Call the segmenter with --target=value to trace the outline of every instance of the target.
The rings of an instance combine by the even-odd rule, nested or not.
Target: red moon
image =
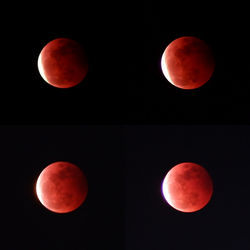
[[[184,212],[194,212],[199,210],[203,208],[210,201],[213,191],[213,184],[210,176],[207,171],[201,166],[195,163],[187,162],[176,165],[170,170],[165,177],[162,186],[162,192],[164,197],[169,204],[170,205],[177,210]]]
[[[85,77],[88,71],[88,64],[86,55],[84,50],[82,46],[77,42],[73,40],[66,38],[58,38],[48,43],[42,50],[38,58],[38,69],[40,74],[45,81],[51,85],[58,88],[69,88],[74,86],[80,83]]]
[[[81,170],[75,165],[71,163],[67,162],[55,162],[46,167],[41,173],[38,178],[36,185],[36,190],[37,196],[41,203],[48,209],[54,212],[59,213],[67,213],[72,211],[78,208],[85,200],[87,195],[88,189],[87,181],[85,176]]]
[[[170,83],[179,88],[186,89],[195,89],[200,87],[206,83],[211,77],[214,71],[215,65],[214,58],[211,50],[209,46],[203,41],[198,38],[194,37],[186,36],[187,37],[182,37],[175,40],[168,45],[163,54],[161,60],[161,67],[164,75]]]

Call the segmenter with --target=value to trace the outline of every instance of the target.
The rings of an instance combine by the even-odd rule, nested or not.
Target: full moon
[[[164,197],[169,204],[170,205],[177,210],[184,212],[194,212],[199,210],[206,206],[210,200],[213,192],[213,185],[212,180],[206,169],[196,163],[188,162],[184,162],[173,167],[166,175],[162,184],[162,192]]]
[[[38,58],[38,69],[40,74],[45,81],[51,85],[58,88],[69,88],[74,86],[80,83],[85,77],[88,71],[88,64],[86,55],[84,50],[82,46],[77,42],[73,40],[66,38],[59,38],[49,42],[42,50]]]
[[[177,39],[170,43],[166,48],[162,56],[161,61],[161,66],[163,74],[170,83],[179,88],[186,89],[195,89],[200,87],[206,83],[211,77],[214,71],[215,65],[214,58],[211,50],[209,46],[202,40],[196,37],[186,36]]]
[[[48,209],[54,212],[59,213],[67,213],[72,211],[78,208],[85,200],[87,195],[88,189],[87,181],[85,176],[81,170],[75,165],[71,163],[62,161],[53,163],[46,167],[40,174],[36,183],[36,190],[37,196],[41,203]]]

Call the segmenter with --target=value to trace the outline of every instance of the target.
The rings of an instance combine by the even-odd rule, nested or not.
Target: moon
[[[74,86],[80,83],[85,77],[88,71],[88,62],[86,54],[82,46],[77,42],[71,39],[65,38],[59,38],[49,42],[42,50],[39,55],[38,60],[38,69],[40,74],[45,81],[51,85],[58,88],[69,88]]]
[[[67,213],[72,211],[78,208],[85,200],[87,195],[88,189],[87,180],[80,168],[73,164],[68,162],[56,162],[49,165],[42,171],[37,180],[36,185],[36,193],[39,200],[48,210],[58,213]]]
[[[179,164],[175,166],[168,172],[163,181],[162,186],[162,192],[165,199],[168,203],[172,207],[182,212],[194,212],[199,210],[206,206],[210,200],[212,196],[213,190],[213,185],[212,180],[206,169],[199,165],[195,163],[189,162],[185,162]]]
[[[161,66],[163,74],[168,81],[175,86],[182,89],[195,89],[200,87],[206,83],[211,77],[214,71],[215,63],[212,51],[210,47],[202,40],[198,38],[189,36],[185,36],[177,39],[171,42],[166,48],[161,58]]]

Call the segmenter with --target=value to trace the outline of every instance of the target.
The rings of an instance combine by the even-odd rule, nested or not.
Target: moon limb
[[[42,55],[40,52],[38,59],[38,66],[39,72],[44,80],[48,83],[49,83],[49,82],[46,76],[42,62]]]
[[[169,205],[173,207],[173,202],[172,204],[171,196],[168,190],[167,185],[168,180],[167,179],[168,178],[166,175],[166,178],[165,177],[162,183],[162,192],[163,196],[165,199],[169,204]]]
[[[44,205],[42,195],[41,186],[41,182],[40,184],[41,180],[40,175],[39,176],[36,183],[36,193],[38,198],[40,202]]]
[[[166,50],[165,50],[161,58],[161,65],[162,71],[164,75],[171,84],[175,86],[175,85],[172,81],[169,73],[168,70],[167,65],[166,67],[165,54]]]
[[[184,211],[180,209],[175,207],[174,203],[173,198],[170,193],[169,190],[169,182],[173,180],[170,180],[169,175],[167,175],[164,179],[162,185],[162,190],[163,196],[169,205],[179,211],[184,212]]]

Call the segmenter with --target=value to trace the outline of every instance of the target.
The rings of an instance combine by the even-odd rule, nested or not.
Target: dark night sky
[[[169,124],[182,123],[236,123],[249,121],[249,83],[250,83],[247,72],[249,72],[249,35],[245,35],[247,28],[246,14],[243,5],[239,8],[235,5],[220,6],[217,1],[202,2],[196,3],[189,2],[185,3],[175,2],[174,4],[164,1],[144,1],[143,15],[143,68],[138,77],[137,88],[143,92],[143,114],[138,112],[134,112],[134,117],[139,117],[144,121],[155,123],[164,123]],[[195,36],[207,42],[212,49],[214,53],[216,65],[215,71],[211,79],[204,85],[200,88],[192,91],[187,91],[176,88],[167,82],[161,73],[160,60],[163,52],[167,45],[177,38],[183,36]],[[141,41],[137,46],[141,46]],[[236,13],[239,13],[236,18]]]
[[[249,231],[250,218],[249,213],[250,208],[249,195],[250,185],[249,178],[250,170],[249,166],[250,134],[249,127],[243,126],[136,126],[126,128],[126,138],[127,146],[125,151],[126,157],[126,237],[126,249],[133,250],[142,249],[146,250],[159,249],[166,249],[177,250],[181,249],[228,250],[233,250],[237,249],[246,250],[250,248]],[[214,192],[211,200],[206,207],[196,213],[182,213],[172,208],[166,203],[161,194],[161,184],[166,174],[171,168],[179,163],[188,161],[198,163],[207,169],[211,176],[214,184]]]
[[[38,124],[76,124],[80,123],[89,124],[138,124],[173,124],[178,123],[185,124],[250,123],[249,110],[250,103],[249,78],[248,74],[250,65],[248,59],[250,55],[249,44],[247,9],[244,4],[238,5],[233,4],[219,5],[217,1],[194,3],[183,3],[147,0],[137,4],[131,1],[120,1],[115,4],[91,1],[75,4],[54,4],[37,6],[27,13],[33,25],[29,25],[24,29],[16,30],[15,36],[24,42],[23,31],[27,32],[30,41],[26,45],[31,54],[24,56],[25,61],[17,67],[20,74],[11,72],[12,84],[6,84],[2,85],[0,105],[9,109],[2,108],[3,123]],[[167,45],[175,39],[185,35],[196,36],[207,42],[214,52],[216,63],[216,69],[211,79],[201,88],[190,91],[178,89],[170,84],[163,76],[160,66],[160,58]],[[68,37],[76,40],[84,46],[87,52],[89,60],[89,73],[82,83],[71,89],[58,89],[49,85],[40,77],[37,67],[37,58],[42,48],[50,41],[59,37]],[[31,80],[25,80],[23,68],[27,71],[28,64],[31,72]]]
[[[247,250],[250,246],[248,231],[250,220],[249,211],[250,207],[249,196],[250,185],[249,178],[250,171],[249,167],[250,131],[248,126],[59,126],[2,126],[0,132],[1,161],[4,168],[2,182],[5,188],[4,193],[7,210],[3,221],[4,235],[7,231],[8,249],[39,249],[49,248],[57,250],[68,249],[76,250],[115,249],[137,250],[167,249],[175,250],[184,249],[195,249],[213,250],[236,249]],[[89,187],[89,192],[85,203],[74,212],[66,214],[56,214],[46,209],[38,202],[34,190],[36,180],[41,171],[50,163],[62,160],[71,162],[79,166],[87,176]],[[214,185],[214,192],[211,200],[206,207],[195,213],[182,213],[170,207],[164,200],[161,194],[161,183],[168,170],[177,164],[185,161],[190,161],[203,165],[211,175]]]
[[[247,231],[250,220],[249,185],[250,114],[249,47],[250,41],[247,3],[232,3],[220,4],[216,1],[186,2],[149,0],[138,3],[123,0],[112,3],[92,1],[36,3],[22,6],[17,13],[11,12],[11,27],[6,25],[2,31],[3,41],[3,58],[6,54],[9,59],[3,59],[0,97],[0,142],[3,171],[2,181],[5,187],[7,209],[3,221],[8,245],[3,249],[50,249],[91,250],[98,249],[155,250],[168,249],[172,250],[187,249],[221,250],[250,249]],[[160,69],[160,58],[166,46],[176,38],[189,35],[198,37],[207,42],[214,52],[216,67],[212,78],[201,88],[189,91],[176,88],[165,79]],[[36,199],[33,191],[35,180],[44,167],[59,159],[69,161],[79,166],[87,176],[90,189],[86,202],[75,212],[65,215],[58,215],[45,210]],[[160,184],[168,169],[183,161],[193,161],[201,164],[208,170],[214,181],[215,191],[211,201],[203,210],[193,214],[184,214],[176,211],[165,203],[160,193]],[[37,60],[42,47],[57,37],[73,38],[85,47],[89,60],[89,71],[83,82],[71,89],[58,89],[47,84],[40,76],[37,67]]]
[[[100,249],[123,249],[124,228],[123,224],[124,200],[124,187],[121,161],[120,132],[119,127],[56,126],[8,126],[0,127],[1,144],[1,158],[4,174],[2,181],[7,191],[7,197],[5,201],[8,206],[8,211],[4,221],[3,227],[8,234],[8,244],[5,249],[24,249],[28,250],[35,249],[61,249],[83,250]],[[83,205],[72,213],[64,214],[53,213],[42,206],[35,196],[34,186],[40,172],[48,165],[56,161],[69,161],[80,167],[87,177],[89,189],[88,195]]]

